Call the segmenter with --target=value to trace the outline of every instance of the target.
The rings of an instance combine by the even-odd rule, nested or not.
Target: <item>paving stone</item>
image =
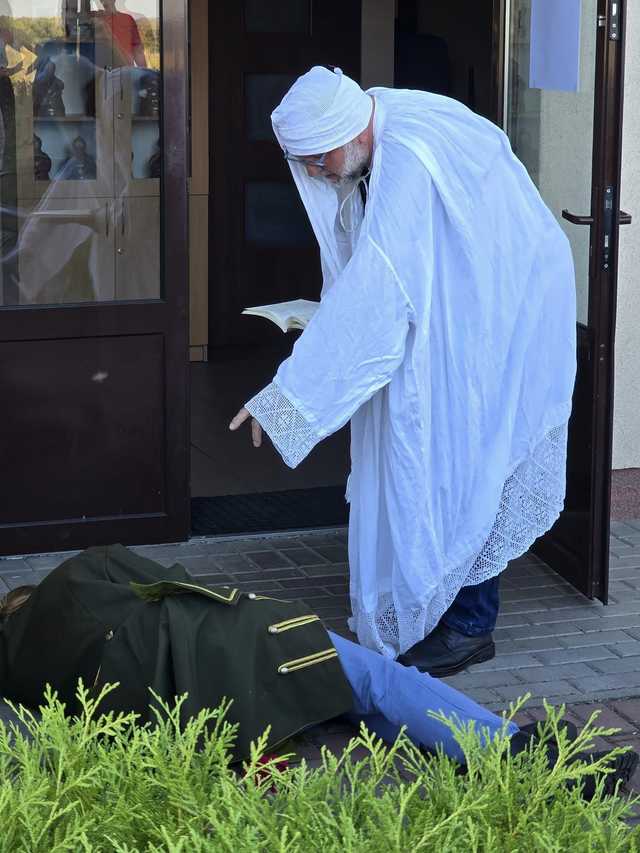
[[[340,584],[338,585],[327,585],[323,587],[326,591],[332,595],[339,596],[346,596],[349,592],[349,584]]]
[[[238,573],[236,576],[237,580],[242,581],[278,580],[284,583],[289,583],[304,584],[307,580],[300,570],[291,568],[280,568],[271,570],[258,570]]]
[[[612,613],[610,617],[605,614],[599,618],[586,620],[578,620],[573,624],[583,632],[601,631],[603,630],[636,628],[640,629],[640,619],[637,614],[625,614],[617,615]]]
[[[546,698],[552,698],[560,696],[565,697],[569,696],[575,699],[580,696],[580,691],[575,688],[566,680],[557,680],[532,685],[522,684],[495,688],[495,692],[505,701],[513,701],[525,696],[527,693],[531,693],[531,699],[539,700]]]
[[[319,554],[309,548],[303,547],[299,547],[285,552],[288,559],[296,565],[307,568],[308,567],[319,565],[323,566],[327,564],[327,560]]]
[[[314,579],[299,578],[293,579],[284,579],[279,582],[281,587],[289,597],[312,598],[324,597],[330,600],[327,592],[321,587],[315,585]]]
[[[545,603],[539,600],[533,599],[523,601],[508,603],[500,606],[502,613],[506,615],[525,615],[531,620],[539,613],[543,614],[547,612],[547,607]]]
[[[317,601],[313,602],[312,611],[323,619],[345,618],[351,615],[350,607],[346,604],[342,604],[336,597],[335,602],[325,603],[327,600],[326,598],[321,604]]]
[[[640,698],[636,698],[617,701],[613,703],[614,710],[624,718],[636,729],[640,726]]]
[[[532,652],[566,648],[561,639],[561,637],[547,637],[527,639],[507,639],[503,641],[499,640],[495,642],[497,654],[508,653],[513,653]]]
[[[317,577],[324,577],[328,575],[341,576],[348,578],[349,574],[349,569],[347,564],[331,564],[325,563],[321,565],[313,566],[304,565],[300,567],[304,574],[315,579]]]
[[[500,697],[496,691],[488,688],[478,687],[468,689],[465,693],[476,702],[483,705],[488,706],[492,705],[497,706],[502,709],[504,705],[504,701],[502,697]]]
[[[498,615],[498,621],[497,626],[501,628],[504,627],[515,627],[529,625],[531,624],[526,617],[520,614],[510,614],[508,615],[503,613]]]
[[[0,576],[7,574],[16,574],[22,572],[34,571],[27,559],[0,559]]]
[[[330,546],[324,545],[313,546],[313,549],[323,557],[333,563],[345,563],[348,559],[348,551],[345,545],[340,544]]]
[[[592,677],[576,678],[573,682],[575,687],[584,693],[589,694],[595,697],[604,695],[605,691],[622,689],[627,691],[626,696],[633,696],[634,692],[640,687],[640,672],[625,672],[621,673],[594,674]]]
[[[587,646],[589,647],[573,648],[536,653],[535,657],[546,666],[553,666],[563,664],[596,661],[606,659],[613,659],[618,660],[612,651],[603,646]]]
[[[536,625],[529,624],[508,628],[514,639],[522,640],[549,637],[564,637],[567,643],[570,643],[570,636],[564,635],[580,635],[581,631],[576,627],[576,623],[568,622],[555,622]]]
[[[442,680],[453,687],[465,693],[470,689],[480,687],[493,688],[499,686],[505,686],[517,684],[524,688],[523,683],[513,670],[504,670],[490,671],[478,673],[474,667],[469,670]]]
[[[505,669],[541,665],[541,662],[530,654],[521,653],[523,654],[513,653],[515,654],[505,654],[497,656],[492,660],[485,663],[479,664],[473,667],[473,672],[485,672],[491,670]]]
[[[612,651],[616,654],[620,654],[620,644],[633,643],[630,633],[620,630],[606,630],[599,632],[593,632],[585,634],[572,634],[561,637],[563,644],[570,648],[575,648],[592,645],[605,645],[610,646]]]
[[[199,556],[183,557],[177,561],[193,575],[196,576],[208,574],[222,573],[212,556],[200,555]]]
[[[640,640],[630,640],[627,642],[608,643],[609,646],[614,653],[622,658],[627,657],[640,656]],[[602,642],[606,645],[606,640]],[[608,633],[615,633],[613,632],[605,632]],[[622,635],[624,632],[620,632]]]
[[[2,580],[6,588],[11,589],[24,585],[37,585],[42,578],[40,573],[33,571],[27,571],[29,572],[11,573],[13,574],[4,573],[2,576]]]
[[[616,728],[625,732],[629,732],[633,731],[633,726],[626,717],[621,716],[615,707],[609,707],[599,702],[585,704],[585,703],[576,704],[572,709],[573,713],[584,724],[596,710],[600,713],[594,725],[599,727],[612,728]]]
[[[273,569],[290,568],[292,564],[290,560],[285,555],[273,550],[267,551],[244,552],[244,556],[257,565],[260,569],[269,570]]]
[[[610,533],[612,538],[616,538],[622,536],[626,533],[631,533],[635,532],[634,524],[621,520],[612,520],[610,523]]]
[[[546,609],[542,612],[533,612],[529,614],[529,620],[534,624],[543,624],[549,622],[563,622],[584,620],[597,615],[603,614],[604,606],[600,604],[597,605],[590,602],[586,602],[578,607],[565,608],[561,610],[563,611]]]
[[[255,573],[255,567],[244,555],[238,554],[230,554],[215,557],[215,564],[225,573],[238,574],[245,572]]]
[[[342,544],[337,538],[336,533],[331,532],[327,533],[305,534],[300,536],[300,540],[303,544],[312,548],[323,547],[335,547]]]
[[[617,673],[640,672],[640,657],[636,656],[635,657],[617,658],[611,660],[593,661],[591,665],[596,671],[604,673]]]
[[[31,556],[24,558],[30,570],[31,571],[46,569],[52,570],[66,560],[68,556],[72,556],[72,554],[53,554],[55,555]]]
[[[574,677],[588,677],[594,675],[594,671],[591,667],[584,663],[572,663],[570,664],[562,664],[554,666],[541,666],[519,668],[515,671],[519,680],[526,685],[532,685],[552,681],[558,681]]]
[[[239,540],[209,540],[207,541],[200,541],[198,544],[203,553],[215,556],[225,555],[238,553],[240,546]]]

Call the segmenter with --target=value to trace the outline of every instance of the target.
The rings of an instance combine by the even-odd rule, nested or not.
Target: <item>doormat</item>
[[[345,486],[339,486],[252,494],[191,498],[191,531],[193,536],[208,536],[230,534],[264,533],[311,528],[343,526],[348,523],[349,507],[345,500]]]

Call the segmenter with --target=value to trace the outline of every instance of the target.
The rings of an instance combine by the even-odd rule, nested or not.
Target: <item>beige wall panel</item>
[[[192,110],[192,169],[190,190],[194,194],[203,194],[209,192],[209,99],[208,14],[208,0],[191,0],[190,8],[191,20],[191,88]]]
[[[206,346],[208,342],[208,209],[209,199],[207,195],[191,195],[190,200],[190,346]]]

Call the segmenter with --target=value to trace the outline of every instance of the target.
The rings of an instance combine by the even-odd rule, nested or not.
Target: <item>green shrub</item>
[[[560,760],[550,772],[540,745],[511,759],[505,737],[496,737],[488,748],[481,749],[478,731],[453,727],[468,759],[468,775],[457,775],[455,765],[444,756],[426,757],[402,736],[393,748],[386,748],[363,728],[341,758],[324,751],[322,768],[310,769],[304,762],[281,771],[272,763],[260,778],[259,759],[267,738],[256,744],[252,758],[240,771],[228,766],[235,728],[225,721],[226,708],[203,712],[181,731],[178,723],[180,702],[157,713],[158,726],[138,727],[133,715],[99,715],[99,704],[79,685],[83,714],[68,720],[56,696],[48,692],[39,718],[22,709],[16,709],[29,734],[0,725],[0,853],[71,851],[171,851],[175,853],[267,851],[341,853],[379,853],[389,851],[437,851],[441,853],[557,851],[612,852],[640,850],[640,831],[625,824],[635,805],[618,796],[605,797],[601,782],[593,802],[586,803],[579,796],[580,780],[599,767],[567,762],[597,736],[614,733],[595,726],[592,718],[576,743],[569,745],[557,726],[561,711],[548,708],[546,736],[560,738]],[[356,747],[367,747],[368,757],[355,762],[350,755]],[[571,791],[564,783],[577,780]]]

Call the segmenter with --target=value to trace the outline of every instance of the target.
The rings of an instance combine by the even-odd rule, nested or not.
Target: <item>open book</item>
[[[303,299],[296,300],[249,308],[245,309],[242,313],[246,315],[263,317],[273,322],[285,333],[291,329],[304,329],[317,310],[320,303]]]

